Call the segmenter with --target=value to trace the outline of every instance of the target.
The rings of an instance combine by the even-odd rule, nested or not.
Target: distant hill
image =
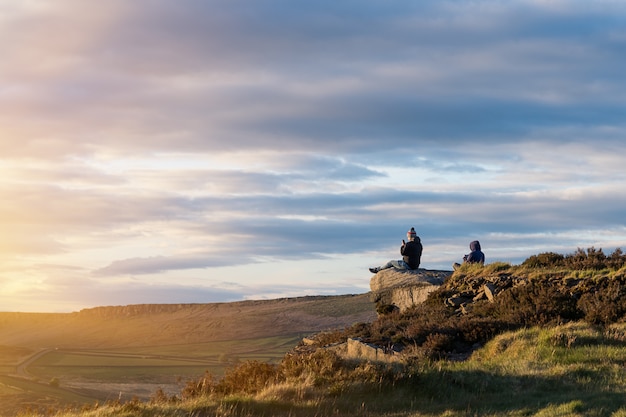
[[[71,313],[0,313],[0,345],[9,346],[76,348],[105,348],[197,343],[224,340],[234,340],[313,332],[346,327],[357,322],[368,322],[375,319],[376,313],[368,294],[353,295],[296,297],[267,300],[201,304],[149,304],[90,308]]]

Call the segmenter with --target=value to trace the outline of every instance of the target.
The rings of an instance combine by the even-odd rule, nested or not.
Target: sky
[[[541,252],[573,253],[578,248],[626,249],[626,2],[615,0],[582,1],[564,0],[333,0],[301,1],[271,0],[109,0],[101,3],[78,0],[0,0],[0,311],[68,312],[96,306],[153,303],[202,303],[317,295],[355,294],[369,292],[369,268],[400,257],[399,246],[412,226],[424,245],[421,268],[448,270],[469,251],[469,241],[480,240],[488,262],[518,263]]]

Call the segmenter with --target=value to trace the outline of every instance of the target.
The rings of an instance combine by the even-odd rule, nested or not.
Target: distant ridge
[[[171,313],[184,310],[201,308],[225,306],[235,308],[241,308],[262,307],[276,304],[283,305],[290,303],[298,304],[319,301],[331,301],[346,298],[360,297],[357,295],[323,296],[317,296],[287,297],[265,300],[246,300],[230,302],[200,303],[176,303],[154,304],[137,304],[110,306],[101,306],[82,309],[77,313],[68,313],[70,314],[91,315],[105,317],[141,315],[152,314]]]
[[[201,304],[143,304],[120,306],[107,306],[84,309],[74,313],[0,313],[0,340],[3,345],[56,348],[99,348],[198,343],[222,340],[241,340],[250,338],[309,333],[346,327],[358,322],[371,322],[377,313],[368,293],[355,295],[316,296]]]

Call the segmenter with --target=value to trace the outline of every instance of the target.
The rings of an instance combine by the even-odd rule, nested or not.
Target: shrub
[[[598,280],[593,291],[585,291],[580,297],[578,303],[578,307],[584,314],[587,321],[594,324],[599,324],[606,325],[617,321],[626,315],[626,279],[623,275],[619,277],[611,278],[605,277]]]
[[[288,355],[280,364],[280,372],[283,377],[287,379],[300,378],[305,378],[308,376],[314,376],[318,383],[322,380],[331,380],[338,375],[343,365],[341,358],[335,353],[329,350],[318,350],[309,354],[302,354]]]
[[[606,256],[602,249],[596,249],[592,247],[585,250],[578,247],[574,253],[565,255],[549,252],[534,255],[526,259],[521,265],[528,268],[565,268],[573,270],[597,270],[608,269],[617,270],[626,265],[626,256],[619,247],[611,255]]]
[[[448,327],[449,322],[454,313],[451,309],[447,307],[442,302],[434,305],[423,304],[415,307],[404,315],[404,319],[406,322],[403,333],[406,339],[410,341],[410,344],[415,344],[419,345],[423,344],[431,333],[444,333],[444,327]],[[449,328],[446,332],[450,332]]]
[[[246,361],[232,368],[227,369],[223,377],[214,387],[214,391],[221,394],[243,393],[250,394],[254,394],[260,391],[270,384],[275,383],[280,380],[280,376],[277,367],[271,364],[258,361]]]
[[[168,395],[160,386],[153,395],[152,395],[150,399],[150,403],[155,404],[160,404],[175,403],[180,400],[175,396],[168,396]]]
[[[346,337],[344,331],[335,330],[337,331],[331,331],[323,332],[316,334],[314,339],[317,345],[317,346],[321,347],[344,341]]]
[[[530,268],[540,268],[559,267],[564,265],[564,261],[565,257],[563,255],[552,252],[547,252],[536,255],[534,255],[526,259],[522,264],[522,266]]]
[[[493,315],[512,325],[521,326],[543,325],[551,323],[560,323],[580,319],[581,315],[576,305],[576,299],[570,294],[562,292],[559,287],[545,279],[531,281],[524,285],[513,288],[500,294],[494,301]]]
[[[565,266],[570,269],[579,270],[589,269],[598,270],[606,268],[606,257],[601,248],[596,250],[593,246],[586,251],[580,248],[572,254],[565,257]]]
[[[606,259],[607,265],[609,268],[617,270],[623,268],[626,264],[626,257],[620,248],[618,248]]]
[[[446,353],[451,351],[455,345],[456,338],[454,334],[450,333],[444,333],[436,332],[428,335],[421,347],[424,356],[430,359],[440,359],[446,356]]]
[[[181,391],[181,395],[183,399],[195,398],[205,396],[210,394],[214,392],[215,386],[214,376],[207,371],[203,376],[196,380],[189,380],[186,384]]]
[[[461,340],[468,346],[472,346],[476,344],[482,344],[490,340],[495,336],[505,331],[513,329],[515,326],[505,321],[490,317],[481,317],[475,315],[471,317],[463,316],[459,317],[456,326]],[[485,305],[491,305],[491,303],[482,303]]]

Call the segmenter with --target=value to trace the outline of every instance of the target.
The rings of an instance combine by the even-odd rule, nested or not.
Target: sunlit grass
[[[394,383],[382,376],[377,380],[374,376],[384,368],[360,365],[360,380],[350,375],[349,367],[337,372],[334,380],[316,378],[313,374],[294,374],[289,380],[270,384],[255,394],[205,395],[185,400],[146,403],[108,404],[85,412],[63,413],[58,417],[165,416],[209,415],[218,417],[243,416],[347,416],[358,415],[374,417],[413,416],[417,417],[504,416],[626,416],[626,343],[623,338],[626,331],[626,324],[619,324],[603,330],[584,323],[572,323],[550,328],[531,328],[500,334],[464,361],[424,361],[407,366]],[[321,370],[328,365],[321,356],[318,363]]]

